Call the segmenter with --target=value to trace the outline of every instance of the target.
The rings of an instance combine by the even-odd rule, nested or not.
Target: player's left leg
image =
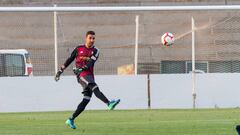
[[[110,102],[107,98],[99,89],[99,88],[96,83],[90,83],[89,86],[90,89],[92,90],[96,97],[106,104],[108,104]]]
[[[73,121],[83,110],[84,112],[85,108],[89,102],[91,98],[92,94],[92,91],[91,91],[87,89],[88,90],[84,90],[83,93],[84,96],[82,101],[81,102],[78,106],[74,113],[73,114],[71,118]]]
[[[87,85],[88,88],[94,93],[96,97],[102,101],[107,105],[109,110],[113,110],[118,103],[119,105],[120,99],[116,100],[109,101],[105,95],[100,91],[98,86],[95,82],[94,77],[90,75],[87,75],[83,77],[80,77],[80,80],[82,80],[82,82],[88,82]]]
[[[73,129],[76,129],[76,125],[75,127],[74,122],[75,118],[79,116],[85,109],[85,108],[89,102],[91,98],[92,94],[92,91],[88,89],[86,89],[82,92],[84,96],[82,101],[81,102],[78,106],[74,113],[72,115],[66,122],[67,125]]]

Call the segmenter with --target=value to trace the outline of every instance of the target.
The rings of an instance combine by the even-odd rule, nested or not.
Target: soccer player
[[[77,116],[82,112],[83,112],[85,108],[89,102],[92,96],[93,92],[97,98],[98,98],[106,104],[109,110],[113,110],[115,107],[120,101],[120,99],[116,100],[109,101],[101,91],[100,91],[98,86],[95,81],[94,76],[94,64],[97,60],[99,55],[99,49],[98,49],[94,46],[95,38],[95,32],[93,31],[88,31],[86,34],[85,40],[85,44],[84,45],[80,45],[75,48],[71,54],[71,55],[60,68],[56,74],[55,79],[57,82],[60,78],[60,76],[69,65],[75,60],[75,66],[76,66],[73,70],[77,77],[77,81],[82,85],[83,89],[83,98],[81,102],[75,111],[69,119],[67,119],[66,124],[72,128],[72,129],[76,129],[76,126],[74,125],[74,121]]]

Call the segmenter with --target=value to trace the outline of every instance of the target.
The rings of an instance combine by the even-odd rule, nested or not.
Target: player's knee
[[[82,93],[84,95],[84,99],[90,100],[92,96],[92,90],[89,88],[85,88]]]
[[[96,83],[91,83],[90,85],[89,83],[89,88],[90,88],[92,92],[99,91],[99,89]]]

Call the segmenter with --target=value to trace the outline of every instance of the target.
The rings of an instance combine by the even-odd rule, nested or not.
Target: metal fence
[[[58,62],[60,66],[70,54],[74,47],[84,43],[85,33],[89,30],[94,30],[96,33],[96,41],[95,45],[100,49],[100,56],[95,67],[95,73],[101,75],[118,73],[118,68],[125,65],[134,65],[135,24],[135,16],[139,14],[139,39],[138,62],[138,74],[149,74],[190,73],[191,69],[192,52],[191,47],[192,40],[191,33],[191,19],[193,16],[195,20],[196,32],[195,40],[196,48],[196,69],[201,72],[210,73],[227,73],[240,72],[240,12],[237,10],[207,10],[203,11],[131,11],[77,12],[57,12],[58,58]],[[43,76],[54,75],[54,35],[53,12],[0,12],[0,49],[27,49],[30,54],[32,62],[34,76]],[[161,35],[167,32],[172,32],[176,39],[173,46],[168,47],[161,45]],[[63,75],[69,75],[73,74],[71,70],[73,66],[72,64]]]

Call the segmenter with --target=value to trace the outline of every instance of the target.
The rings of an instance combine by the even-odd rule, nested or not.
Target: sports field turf
[[[172,109],[168,110],[130,110],[98,111],[85,111],[81,116],[76,119],[77,130],[73,130],[65,125],[65,120],[70,116],[72,112],[51,112],[17,113],[0,113],[0,134],[3,135],[74,135],[237,135],[235,129],[235,125],[240,123],[240,109],[199,109],[193,110]]]

